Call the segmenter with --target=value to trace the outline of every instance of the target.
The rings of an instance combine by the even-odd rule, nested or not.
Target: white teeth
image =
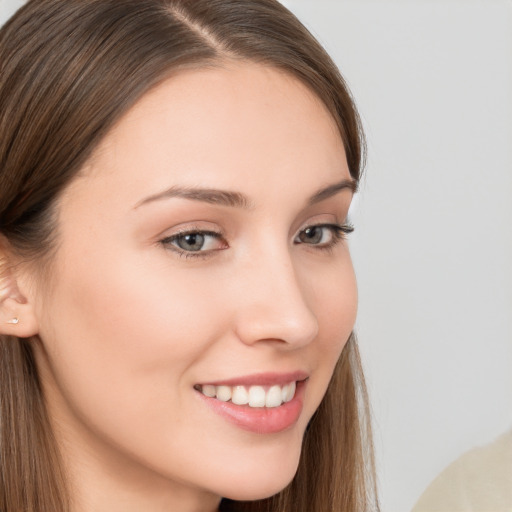
[[[288,389],[286,397],[284,398],[284,402],[288,402],[292,400],[295,394],[296,388],[296,382],[293,382],[288,385]]]
[[[276,407],[282,404],[282,390],[279,386],[275,385],[271,387],[267,393],[265,403],[266,407]]]
[[[217,399],[225,402],[231,399],[232,394],[231,387],[225,386],[218,386],[216,389],[216,397]]]
[[[234,404],[239,405],[244,405],[248,403],[249,403],[249,395],[247,391],[244,386],[236,386],[233,388],[232,397],[231,399]]]
[[[286,402],[287,396],[288,396],[289,384],[287,384],[282,387],[281,394],[282,395],[281,398],[282,402]]]
[[[212,385],[206,385],[202,387],[202,393],[207,396],[210,397],[215,397],[216,395],[216,387]]]
[[[249,389],[249,405],[252,407],[265,407],[266,394],[264,388],[260,386],[251,386]]]
[[[216,398],[221,401],[226,402],[230,400],[234,405],[248,405],[254,408],[260,408],[264,407],[271,408],[277,407],[292,400],[295,395],[296,387],[296,382],[292,382],[282,386],[274,385],[266,389],[262,386],[252,386],[248,387],[242,386],[219,386],[209,385],[197,386],[197,389],[202,392],[205,396],[212,398]]]
[[[296,388],[296,384],[297,383],[293,382],[282,387],[282,401],[286,403],[292,400],[294,396]]]

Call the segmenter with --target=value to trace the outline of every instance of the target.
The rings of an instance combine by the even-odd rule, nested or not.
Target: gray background
[[[502,0],[283,0],[322,41],[345,74],[364,119],[369,143],[369,161],[366,177],[352,212],[356,230],[351,241],[360,290],[358,331],[372,399],[381,498],[384,512],[407,512],[437,473],[465,450],[489,441],[512,426],[512,89],[512,1]],[[16,0],[0,0],[0,23],[22,2]]]

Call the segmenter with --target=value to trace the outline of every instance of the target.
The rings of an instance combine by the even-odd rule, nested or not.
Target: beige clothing
[[[430,485],[421,497],[412,512],[512,512],[512,430],[489,445],[471,450],[463,455],[444,470]]]

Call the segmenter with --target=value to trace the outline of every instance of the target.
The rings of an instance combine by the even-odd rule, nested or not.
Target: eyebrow
[[[134,209],[149,203],[166,199],[175,198],[182,198],[211,204],[244,209],[252,209],[253,205],[249,198],[243,194],[238,192],[209,188],[173,186],[161,192],[150,196],[140,201],[135,205]],[[344,179],[341,182],[329,185],[320,189],[311,196],[307,202],[308,206],[315,204],[331,197],[344,190],[349,190],[353,193],[357,192],[357,182],[352,179]]]
[[[358,189],[358,184],[356,180],[352,179],[345,179],[338,183],[333,184],[325,187],[319,190],[309,199],[308,204],[310,206],[317,203],[329,198],[344,190],[349,190],[353,193],[356,193]]]

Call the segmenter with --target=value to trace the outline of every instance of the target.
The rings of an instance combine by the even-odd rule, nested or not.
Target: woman
[[[361,130],[349,93],[331,60],[293,15],[275,0],[42,0],[28,2],[0,32],[0,170],[1,294],[0,298],[1,402],[1,511],[177,510],[358,511],[376,508],[369,427],[365,420],[366,397],[353,330],[357,301],[354,275],[344,235],[351,230],[345,219],[361,170]]]

